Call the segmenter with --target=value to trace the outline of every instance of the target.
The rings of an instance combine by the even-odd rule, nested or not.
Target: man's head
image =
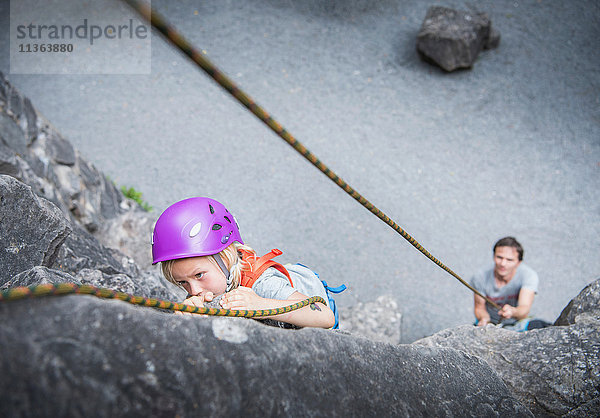
[[[524,252],[523,248],[519,242],[513,237],[508,236],[510,237],[505,237],[501,239],[494,245],[493,252],[495,253],[497,248],[500,247],[510,247],[514,248],[517,252],[519,261],[522,261]]]
[[[494,246],[494,260],[495,266],[494,270],[496,278],[502,281],[507,282],[513,278],[516,271],[523,258],[523,249],[519,242],[514,237],[506,237],[499,240]]]

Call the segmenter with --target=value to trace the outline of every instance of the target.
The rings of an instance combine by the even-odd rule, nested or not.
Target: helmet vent
[[[224,216],[224,219],[230,223],[231,223],[231,220],[226,216]]]
[[[213,214],[215,213],[213,206],[209,204],[209,208],[212,215]]]
[[[189,233],[190,238],[192,238],[196,236],[200,231],[203,223],[199,222],[192,227]]]
[[[231,232],[227,235],[222,237],[221,239],[221,243],[223,244],[227,243],[230,237],[232,232]]]
[[[219,224],[215,224],[212,226],[212,230],[216,231],[221,229],[223,227]]]

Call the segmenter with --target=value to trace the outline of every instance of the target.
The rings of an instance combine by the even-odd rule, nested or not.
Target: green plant
[[[145,211],[149,212],[153,210],[153,207],[143,200],[142,196],[142,192],[137,191],[134,187],[121,186],[121,190],[125,197],[133,200],[139,204]]]

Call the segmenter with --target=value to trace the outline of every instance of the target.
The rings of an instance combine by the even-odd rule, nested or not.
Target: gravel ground
[[[600,275],[600,57],[600,7],[596,0],[560,2],[545,0],[477,1],[478,10],[487,12],[502,36],[500,48],[482,53],[472,70],[447,74],[419,60],[415,51],[415,38],[427,8],[434,3],[422,1],[360,0],[341,2],[256,0],[252,2],[154,0],[152,5],[326,164],[412,235],[435,256],[466,279],[491,263],[491,246],[500,236],[515,235],[525,247],[525,261],[540,274],[541,284],[534,306],[535,315],[553,321],[572,297]],[[158,213],[174,201],[194,195],[208,195],[224,202],[239,219],[245,241],[263,253],[276,246],[284,251],[283,261],[303,261],[332,284],[346,283],[350,289],[336,299],[341,308],[390,294],[402,310],[402,342],[409,342],[438,330],[473,320],[471,292],[420,254],[401,237],[350,198],[156,35],[152,38],[152,71],[150,75],[9,75],[8,38],[8,1],[0,3],[2,35],[0,69],[83,154],[119,184],[137,187]],[[445,0],[445,6],[468,10],[470,2]]]

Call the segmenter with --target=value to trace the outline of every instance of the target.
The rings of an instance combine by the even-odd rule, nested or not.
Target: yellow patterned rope
[[[209,61],[207,57],[191,44],[172,26],[167,23],[165,19],[147,4],[138,0],[124,0],[141,15],[172,44],[185,54],[198,66],[279,136],[343,190],[368,210],[397,232],[419,251],[441,268],[454,277],[473,292],[485,299],[487,303],[500,310],[500,306],[479,292],[443,263],[432,255],[418,242],[398,225],[324,164],[299,141],[295,138],[243,91],[225,74]]]
[[[277,315],[294,311],[314,303],[327,304],[322,297],[315,296],[284,307],[262,310],[234,310],[218,308],[197,307],[163,300],[138,296],[85,284],[81,285],[72,283],[61,283],[59,284],[43,284],[26,287],[15,287],[0,292],[0,302],[5,302],[38,297],[67,295],[71,294],[90,295],[107,299],[115,299],[142,306],[177,311],[215,316],[257,318]]]

